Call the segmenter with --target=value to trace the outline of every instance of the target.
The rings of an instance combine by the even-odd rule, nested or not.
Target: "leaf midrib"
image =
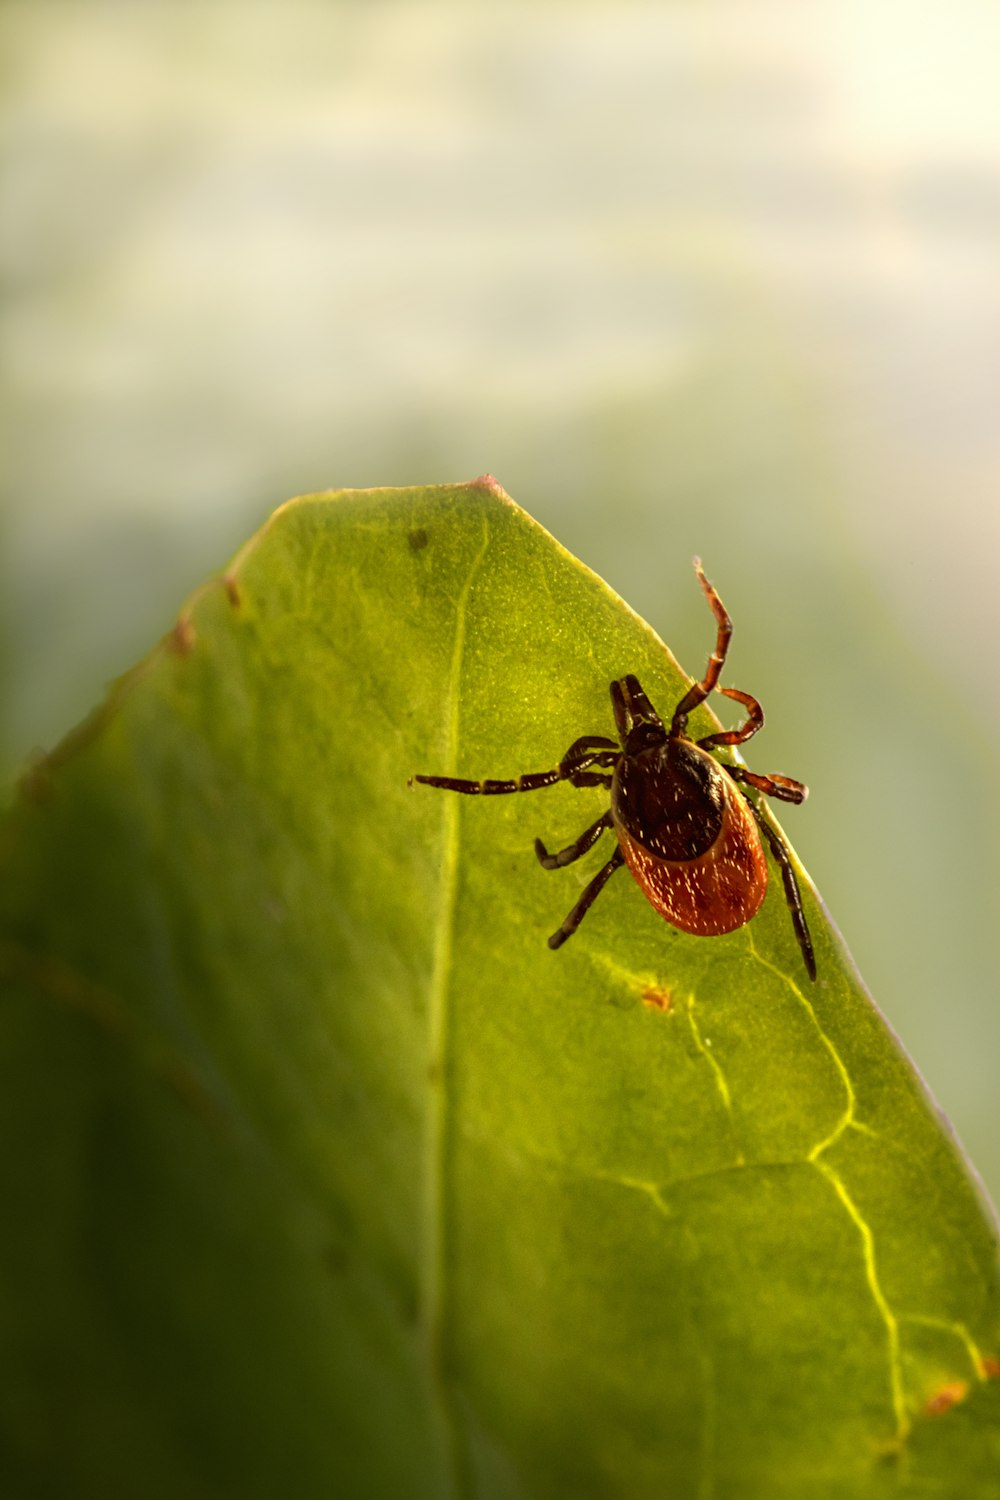
[[[424,1218],[420,1273],[421,1321],[431,1389],[442,1445],[448,1466],[450,1493],[457,1497],[471,1494],[467,1461],[445,1363],[448,1305],[448,1209],[452,1114],[449,1095],[451,1063],[450,996],[459,850],[459,799],[442,798],[444,835],[435,949],[428,996],[428,1096],[424,1164]],[[490,542],[489,526],[484,517],[482,544],[474,557],[456,603],[454,641],[447,693],[447,736],[444,758],[445,773],[454,774],[459,741],[461,689],[468,599]]]

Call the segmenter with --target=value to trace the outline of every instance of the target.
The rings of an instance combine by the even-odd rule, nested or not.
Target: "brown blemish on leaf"
[[[965,1399],[968,1394],[968,1382],[957,1380],[946,1384],[941,1387],[929,1398],[924,1407],[924,1414],[929,1417],[940,1416]]]
[[[984,1379],[996,1379],[1000,1378],[1000,1359],[992,1357],[983,1358],[981,1372]]]
[[[887,1468],[890,1464],[899,1465],[903,1456],[904,1446],[902,1438],[898,1435],[892,1438],[876,1444],[873,1450],[876,1461]]]
[[[52,777],[49,759],[45,752],[38,750],[33,752],[17,783],[18,791],[23,799],[38,806],[43,806],[51,800],[52,790]]]
[[[129,1024],[119,1005],[109,991],[78,974],[75,970],[58,960],[35,954],[15,943],[3,941],[0,945],[0,975],[68,1009],[81,1013],[105,1030],[125,1034],[129,1029]]]
[[[242,602],[242,599],[237,579],[232,573],[228,573],[222,576],[222,584],[230,604],[234,608],[239,608]]]
[[[186,1059],[180,1057],[162,1056],[153,1060],[154,1071],[160,1076],[181,1103],[195,1114],[207,1126],[218,1130],[222,1124],[222,1114],[218,1102],[208,1091],[199,1075]]]
[[[659,1010],[668,1014],[673,1008],[673,998],[670,992],[654,986],[648,986],[643,992],[641,997],[643,1004],[650,1008]]]
[[[167,649],[175,654],[185,656],[190,654],[194,647],[196,640],[196,632],[193,623],[189,617],[181,615],[173,629],[166,638]]]
[[[412,552],[417,553],[423,550],[428,544],[429,538],[426,529],[422,528],[417,528],[408,532],[407,538],[409,547]]]

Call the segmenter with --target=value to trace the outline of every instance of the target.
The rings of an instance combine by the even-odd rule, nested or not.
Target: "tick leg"
[[[719,689],[721,694],[741,703],[748,709],[749,716],[745,723],[735,730],[716,733],[699,739],[696,743],[703,748],[714,746],[742,744],[758,732],[764,725],[764,712],[759,702],[751,695],[733,688]]]
[[[676,737],[685,734],[687,716],[701,704],[716,687],[725,661],[732,633],[732,622],[717,592],[704,575],[700,559],[696,558],[694,564],[697,577],[715,616],[718,626],[716,647],[709,659],[704,678],[691,686],[676,708],[671,724],[670,735]]]
[[[560,766],[565,766],[572,762],[578,762],[581,757],[586,757],[589,763],[591,751],[620,753],[617,742],[606,737],[600,736],[583,736],[573,742],[560,761]]]
[[[569,780],[577,788],[597,786],[610,788],[612,778],[587,770],[592,766],[611,768],[616,764],[622,752],[614,741],[601,736],[585,736],[574,742],[561,760],[559,769],[563,779]]]
[[[555,854],[550,854],[540,839],[535,839],[534,848],[537,856],[544,869],[551,870],[563,867],[582,857],[597,841],[605,829],[611,826],[611,811],[604,814],[582,833],[575,842]]]
[[[809,977],[815,982],[817,975],[816,963],[810,934],[804,912],[800,890],[787,846],[753,803],[746,799],[760,830],[781,870],[783,886],[795,933]]]
[[[584,890],[580,898],[561,926],[548,940],[548,946],[552,949],[558,948],[575,932],[583,917],[594,901],[615,869],[624,863],[624,857],[619,846],[610,859],[597,873]]]
[[[735,765],[726,765],[725,769],[733,779],[751,786],[764,794],[791,803],[802,804],[808,798],[808,787],[802,783],[790,778],[775,773],[764,775],[752,772],[744,767]]]
[[[476,781],[452,777],[417,774],[411,780],[420,783],[469,795],[496,795],[530,791],[545,788],[567,780],[577,787],[598,786],[610,786],[610,777],[586,771],[589,766],[613,767],[621,753],[615,742],[603,737],[591,736],[579,739],[573,743],[557,767],[549,771],[525,774],[509,780],[484,780]]]
[[[551,771],[525,774],[511,780],[487,780],[475,781],[444,776],[416,774],[410,781],[469,795],[496,795],[530,791],[551,786],[566,778],[559,767]]]

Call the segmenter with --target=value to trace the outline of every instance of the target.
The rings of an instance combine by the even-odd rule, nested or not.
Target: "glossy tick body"
[[[815,958],[796,877],[785,842],[744,792],[744,786],[793,804],[805,801],[807,786],[782,775],[758,775],[739,765],[722,764],[710,752],[714,747],[744,744],[763,727],[764,714],[756,698],[734,688],[717,689],[748,711],[741,727],[692,740],[686,735],[688,717],[717,687],[732,635],[731,619],[696,558],[695,571],[717,621],[717,641],[703,678],[687,689],[666,727],[633,674],[609,685],[619,741],[592,735],[575,740],[554,770],[524,774],[512,780],[473,781],[441,776],[416,775],[417,782],[469,795],[496,795],[537,790],[565,780],[578,787],[602,786],[611,790],[611,807],[566,848],[552,855],[537,838],[534,849],[544,869],[557,869],[576,861],[595,845],[605,830],[612,829],[618,846],[585,889],[562,925],[547,941],[556,949],[573,933],[613,872],[625,863],[650,903],[669,923],[686,932],[704,936],[722,935],[745,925],[760,910],[768,885],[767,845],[779,867],[795,934],[810,978],[816,979]]]

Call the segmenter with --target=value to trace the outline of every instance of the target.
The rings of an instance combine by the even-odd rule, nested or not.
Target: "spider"
[[[764,713],[756,698],[732,687],[717,690],[747,709],[747,719],[738,729],[713,733],[694,741],[687,736],[688,717],[717,687],[732,635],[732,621],[696,557],[695,572],[717,622],[717,641],[702,679],[693,683],[678,703],[667,728],[632,673],[609,684],[618,740],[589,734],[574,741],[555,769],[506,780],[472,780],[417,774],[416,782],[459,793],[488,796],[533,791],[566,781],[577,787],[602,787],[611,790],[611,806],[570,845],[553,854],[536,838],[535,852],[545,870],[561,869],[584,856],[610,828],[618,844],[547,944],[556,950],[572,935],[614,871],[625,863],[654,909],[679,930],[702,936],[722,935],[743,926],[757,914],[767,891],[768,871],[764,842],[779,866],[795,935],[810,979],[816,980],[815,956],[788,847],[742,788],[746,787],[789,803],[801,804],[809,794],[806,785],[780,774],[763,775],[719,761],[710,753],[715,747],[742,745],[764,726]]]

